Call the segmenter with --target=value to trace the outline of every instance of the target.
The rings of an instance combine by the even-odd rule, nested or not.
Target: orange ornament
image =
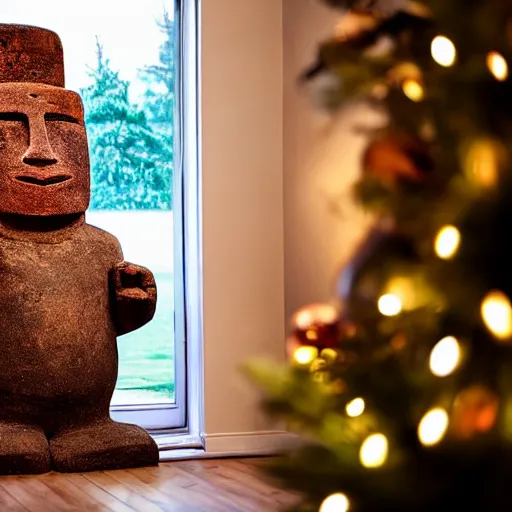
[[[454,403],[452,411],[452,417],[450,421],[452,435],[457,438],[462,439],[467,439],[477,434],[487,432],[492,429],[496,422],[499,408],[499,397],[491,390],[483,386],[475,385],[459,393]]]
[[[363,33],[375,29],[380,20],[370,13],[366,12],[349,11],[345,14],[342,17],[335,27],[335,39],[342,41],[349,40],[359,36]]]
[[[380,180],[383,184],[393,185],[398,181],[420,182],[424,180],[426,175],[432,171],[433,164],[428,145],[420,139],[404,134],[388,135],[373,141],[366,150],[363,156],[363,166],[364,172],[372,175]]]

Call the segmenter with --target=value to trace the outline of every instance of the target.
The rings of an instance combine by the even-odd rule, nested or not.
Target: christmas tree
[[[248,370],[263,392],[265,409],[299,435],[299,442],[270,464],[268,470],[285,487],[297,490],[303,498],[296,510],[330,512],[426,512],[443,510],[486,511],[512,510],[512,324],[512,200],[512,86],[508,66],[512,56],[512,3],[505,0],[324,0],[338,11],[339,21],[330,40],[320,44],[317,61],[303,74],[302,81],[322,89],[323,107],[339,111],[346,103],[366,102],[385,115],[386,122],[377,129],[367,128],[368,146],[362,158],[360,178],[353,189],[357,202],[375,216],[375,226],[338,279],[338,295],[331,304],[308,305],[293,316],[287,346],[289,362],[285,367],[267,362],[253,362]]]

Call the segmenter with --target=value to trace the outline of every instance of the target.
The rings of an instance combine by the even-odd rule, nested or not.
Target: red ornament
[[[341,322],[339,312],[337,308],[330,304],[313,304],[300,309],[292,318],[292,338],[297,345],[306,346],[312,346],[321,351],[326,348],[336,348],[340,342],[341,334]]]

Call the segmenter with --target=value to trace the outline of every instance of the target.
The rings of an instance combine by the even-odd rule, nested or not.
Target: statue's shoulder
[[[120,244],[117,238],[112,234],[102,229],[87,223],[83,225],[82,230],[84,238],[86,238],[88,242],[100,246],[109,252],[111,251],[120,252],[121,250]]]

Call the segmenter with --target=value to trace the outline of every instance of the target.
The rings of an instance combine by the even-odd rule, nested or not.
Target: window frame
[[[198,0],[175,0],[176,44],[177,50],[176,69],[175,164],[173,180],[173,211],[181,213],[174,216],[174,275],[175,307],[174,312],[175,326],[175,404],[119,405],[111,406],[111,415],[114,420],[139,424],[152,433],[162,450],[188,447],[201,448],[204,444],[202,433],[203,390],[202,331],[202,243],[200,163],[200,128],[199,109],[200,87],[199,62],[199,16],[200,10]]]
[[[179,196],[182,206],[181,229],[183,286],[183,320],[185,357],[187,362],[185,377],[186,381],[186,425],[181,429],[153,432],[154,437],[160,449],[160,460],[174,459],[173,451],[190,449],[188,456],[194,456],[202,452],[205,446],[204,431],[204,392],[203,331],[203,255],[201,155],[201,123],[200,106],[201,92],[200,51],[201,47],[200,26],[201,0],[177,0],[179,27],[179,44],[177,78],[178,89],[177,93],[178,103],[181,107],[177,130],[180,142],[180,173],[181,179]]]

